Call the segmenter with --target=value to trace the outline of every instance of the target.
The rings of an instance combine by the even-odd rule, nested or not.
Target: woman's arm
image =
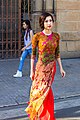
[[[33,36],[32,41],[32,49],[31,62],[31,69],[30,76],[33,81],[34,79],[35,72],[36,60],[36,53],[38,45],[38,42],[37,33]]]
[[[61,58],[57,58],[58,66],[59,64],[60,72],[62,77],[65,77],[65,73],[66,74],[64,70],[63,69],[61,61]]]
[[[63,69],[60,56],[60,44],[59,46],[60,40],[60,36],[57,32],[56,36],[57,40],[57,47],[55,52],[55,56],[59,66],[61,75],[63,77],[65,77],[65,71]]]
[[[31,80],[34,80],[35,70],[35,59],[32,59],[31,57],[31,71],[30,76]]]

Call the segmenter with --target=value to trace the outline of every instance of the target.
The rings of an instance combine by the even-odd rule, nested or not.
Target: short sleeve
[[[60,58],[60,36],[57,32],[56,36],[57,42],[57,47],[55,51],[55,55],[56,59],[59,58]]]
[[[34,59],[35,59],[36,55],[37,47],[38,47],[38,43],[37,34],[35,34],[32,39],[32,53],[31,58]]]

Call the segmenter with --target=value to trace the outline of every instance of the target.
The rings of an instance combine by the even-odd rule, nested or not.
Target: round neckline
[[[42,31],[43,34],[47,36],[53,35],[51,34],[54,32],[52,32],[49,34],[47,34]]]

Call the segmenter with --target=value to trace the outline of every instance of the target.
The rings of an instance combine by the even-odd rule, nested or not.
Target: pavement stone
[[[2,120],[4,115],[4,119],[6,119],[11,116],[14,117],[20,116],[21,115],[25,116],[26,115],[24,111],[24,110],[27,106],[26,102],[29,100],[29,95],[31,83],[30,76],[29,78],[30,70],[30,59],[26,59],[24,64],[23,71],[23,77],[21,78],[13,78],[13,75],[17,70],[19,62],[19,59],[3,59],[5,60],[0,60],[0,120]],[[66,76],[63,80],[63,78],[61,78],[59,70],[57,64],[57,70],[54,82],[52,86],[53,92],[54,92],[55,104],[55,110],[66,108],[74,106],[79,106],[80,104],[80,69],[80,58],[76,58],[78,59],[62,59],[62,63],[64,68],[66,72]],[[22,105],[23,106],[24,104],[24,107],[20,107],[22,108],[20,109],[17,107]],[[77,98],[75,102],[74,97],[78,97]],[[59,120],[66,120],[62,118],[63,119],[56,119]],[[72,99],[67,99],[69,98],[74,98]],[[66,101],[61,101],[63,99]],[[76,119],[74,118],[73,120],[76,120],[77,118]],[[80,118],[78,119],[80,120]],[[58,100],[60,101],[57,101]]]
[[[80,118],[62,118],[64,119],[61,118],[56,120],[80,120]]]
[[[59,118],[55,120],[80,120],[80,116],[79,118]],[[30,120],[27,118],[23,118],[21,119],[14,119],[17,120]]]

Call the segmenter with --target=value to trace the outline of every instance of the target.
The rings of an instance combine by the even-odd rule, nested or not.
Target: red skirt
[[[54,98],[53,93],[51,88],[52,82],[53,82],[56,70],[56,62],[52,62],[50,63],[46,66],[44,66],[41,62],[37,64],[36,69],[34,80],[31,87],[30,96],[30,101],[28,106],[25,110],[28,115],[30,119],[31,120],[55,120],[54,109]]]

